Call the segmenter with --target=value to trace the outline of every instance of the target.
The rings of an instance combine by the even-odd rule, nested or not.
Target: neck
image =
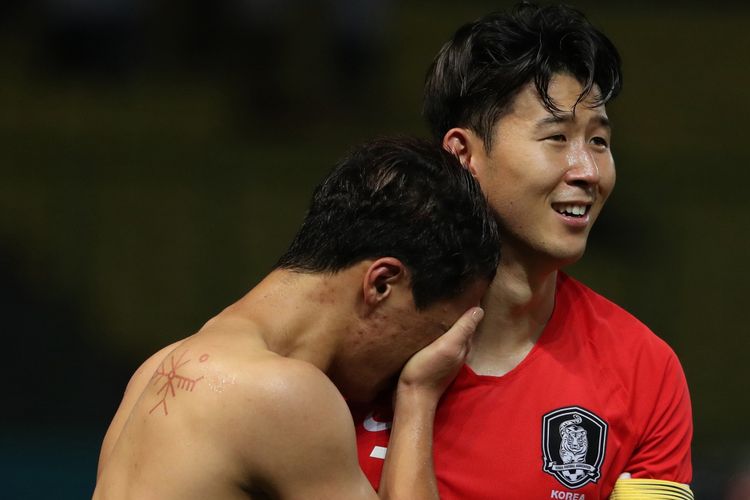
[[[318,273],[302,273],[285,270],[275,270],[243,297],[223,311],[207,325],[216,324],[216,330],[227,331],[233,335],[240,333],[260,341],[263,348],[282,356],[306,361],[327,372],[333,360],[341,340],[354,321],[353,314],[343,311],[355,311],[354,307],[331,307],[331,304],[342,304],[351,298],[336,295],[339,290],[352,290],[352,286],[341,286],[340,281],[350,279],[347,273],[324,274]],[[325,309],[327,314],[320,314]]]
[[[512,248],[504,247],[498,272],[483,300],[485,315],[474,338],[474,346],[468,363],[477,373],[498,376],[505,374],[517,366],[530,351],[542,333],[553,311],[558,269],[552,266],[539,264],[527,259],[516,258]]]

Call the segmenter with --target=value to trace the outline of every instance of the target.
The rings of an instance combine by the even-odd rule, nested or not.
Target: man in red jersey
[[[466,365],[444,396],[435,419],[434,456],[439,489],[443,499],[501,499],[690,498],[692,419],[689,395],[683,371],[673,351],[632,315],[560,271],[583,256],[589,232],[615,184],[615,167],[610,147],[611,131],[605,106],[621,89],[620,58],[614,45],[576,10],[560,6],[540,8],[524,2],[509,13],[495,13],[460,28],[438,54],[427,76],[424,112],[436,139],[453,152],[480,182],[498,216],[504,246],[497,275],[482,303],[486,312]],[[377,484],[388,441],[388,414],[363,409],[357,427],[360,462],[373,484]]]

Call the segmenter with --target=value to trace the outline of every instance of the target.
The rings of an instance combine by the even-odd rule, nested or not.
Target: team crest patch
[[[607,439],[607,424],[601,418],[587,410],[576,406],[572,406],[555,410],[544,415],[542,443],[544,459],[544,471],[556,477],[560,483],[571,489],[577,489],[590,482],[596,483],[601,474],[601,465],[604,459]]]

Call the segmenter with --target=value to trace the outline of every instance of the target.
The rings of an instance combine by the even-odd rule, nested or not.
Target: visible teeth
[[[558,210],[559,213],[568,215],[581,216],[585,214],[586,210],[586,206],[578,205],[568,205],[564,206],[561,206]]]

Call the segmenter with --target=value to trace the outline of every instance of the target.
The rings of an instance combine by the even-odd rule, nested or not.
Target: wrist
[[[424,414],[429,417],[434,415],[439,400],[442,392],[425,386],[399,382],[396,388],[394,409],[396,413],[409,414]]]

